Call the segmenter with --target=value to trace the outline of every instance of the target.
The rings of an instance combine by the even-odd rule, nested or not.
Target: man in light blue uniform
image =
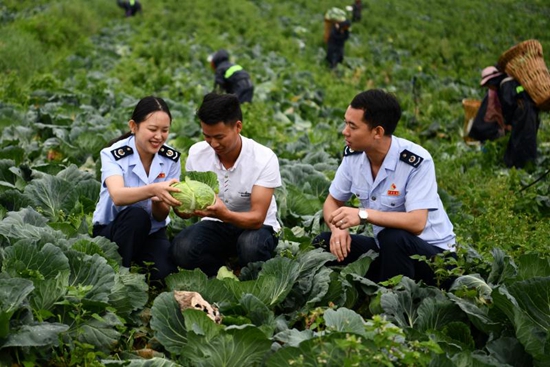
[[[401,116],[401,108],[394,96],[380,90],[370,90],[357,94],[345,113],[345,126],[343,133],[346,143],[343,160],[330,187],[323,209],[324,218],[331,231],[320,234],[313,243],[327,248],[337,257],[337,263],[346,264],[354,261],[361,255],[370,250],[378,252],[379,256],[372,264],[367,276],[375,281],[383,281],[400,274],[416,280],[422,280],[428,284],[434,284],[433,273],[427,264],[411,259],[411,255],[423,255],[430,258],[444,251],[454,251],[455,237],[452,225],[439,198],[433,159],[427,150],[412,142],[392,135]],[[349,233],[349,228],[371,222],[375,238]],[[345,205],[354,195],[359,199],[360,207],[354,208]]]

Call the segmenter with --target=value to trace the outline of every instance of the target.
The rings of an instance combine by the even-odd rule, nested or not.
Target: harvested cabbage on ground
[[[209,206],[214,204],[216,200],[216,195],[219,191],[219,187],[217,177],[215,173],[211,171],[203,172],[187,171],[181,181],[172,185],[174,187],[180,189],[180,192],[173,192],[171,195],[183,204],[176,209],[183,213],[191,213],[196,210],[202,210]]]

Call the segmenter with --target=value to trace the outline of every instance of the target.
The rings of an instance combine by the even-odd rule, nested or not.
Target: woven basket
[[[542,46],[538,40],[528,40],[518,44],[504,52],[500,57],[498,61],[499,69],[504,71],[515,79],[522,85],[533,100],[539,109],[547,111],[550,110],[550,74],[543,58]]]
[[[476,140],[468,136],[472,126],[474,120],[481,105],[482,101],[475,99],[463,99],[462,102],[465,114],[464,116],[463,137],[464,141],[468,144],[472,144],[476,142]]]
[[[326,19],[325,17],[324,22],[324,30],[323,41],[325,44],[329,42],[328,41],[332,27],[337,22],[334,20]]]

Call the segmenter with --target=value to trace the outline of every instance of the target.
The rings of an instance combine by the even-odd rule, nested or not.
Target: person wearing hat
[[[482,69],[480,86],[487,88],[487,93],[482,102],[468,135],[473,138],[482,142],[497,139],[509,133],[510,135],[503,159],[507,167],[523,168],[530,164],[534,163],[537,155],[537,133],[540,123],[538,110],[531,98],[520,84],[514,79],[494,66],[489,66]]]
[[[498,137],[504,136],[506,131],[511,129],[511,125],[506,125],[503,114],[501,104],[498,93],[500,83],[507,76],[494,66],[488,66],[482,70],[480,86],[486,87],[488,88],[487,95],[487,106],[484,121],[489,122],[496,121],[498,126]]]
[[[242,66],[229,62],[229,54],[226,50],[222,49],[208,57],[211,66],[215,73],[214,84],[214,92],[220,89],[226,93],[235,94],[238,98],[240,103],[248,102],[252,102],[254,91],[254,86],[248,72],[244,70]]]
[[[344,56],[344,49],[345,43],[349,37],[349,32],[351,24],[349,20],[345,20],[334,24],[330,33],[329,38],[327,44],[327,54],[326,59],[329,64],[329,68],[333,69],[338,65],[336,64],[343,62]]]

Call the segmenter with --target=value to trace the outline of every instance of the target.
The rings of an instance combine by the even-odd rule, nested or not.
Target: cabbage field
[[[496,63],[503,52],[522,41],[536,38],[550,54],[550,3],[542,0],[422,0],[363,0],[363,20],[352,25],[343,63],[333,70],[326,67],[323,14],[333,6],[344,8],[354,1],[262,0],[223,1],[142,0],[143,12],[127,19],[114,0],[1,0],[0,13],[0,366],[241,366],[550,366],[550,144],[550,116],[542,111],[537,162],[523,169],[507,169],[502,160],[508,137],[482,145],[466,144],[462,135],[465,116],[462,99],[481,99],[486,91],[478,85],[482,68]],[[253,104],[244,104],[243,134],[272,148],[279,157],[283,186],[275,192],[283,230],[275,258],[263,263],[252,263],[236,277],[227,271],[212,279],[198,270],[169,275],[164,286],[151,283],[142,268],[123,269],[116,245],[103,237],[91,238],[91,219],[99,193],[99,152],[107,142],[126,131],[127,122],[138,99],[152,94],[166,99],[174,118],[168,143],[182,153],[182,166],[190,146],[203,138],[194,114],[204,94],[212,89],[214,75],[207,62],[208,55],[224,47],[251,75],[256,88]],[[405,110],[395,135],[423,144],[435,160],[440,194],[458,236],[458,260],[435,259],[433,265],[439,283],[455,279],[448,291],[399,277],[377,285],[364,276],[374,256],[369,255],[345,267],[325,266],[334,257],[311,246],[311,239],[325,228],[320,210],[343,153],[343,114],[354,95],[372,87],[394,92]],[[174,291],[195,291],[219,310],[223,320],[216,324],[202,310],[179,308]],[[170,237],[194,221],[174,217],[168,229]],[[371,233],[366,225],[353,230]]]

